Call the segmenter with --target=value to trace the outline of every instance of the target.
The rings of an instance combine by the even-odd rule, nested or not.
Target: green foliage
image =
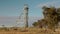
[[[34,27],[35,26],[39,25],[40,26],[41,24],[43,28],[45,25],[49,27],[46,27],[50,29],[55,29],[55,26],[57,26],[59,21],[60,21],[60,8],[51,7],[47,7],[45,6],[44,5],[43,10],[44,19],[42,19],[39,21],[34,23]],[[42,25],[42,24],[43,24],[44,25]]]
[[[34,22],[33,25],[36,26],[39,24],[36,22]]]

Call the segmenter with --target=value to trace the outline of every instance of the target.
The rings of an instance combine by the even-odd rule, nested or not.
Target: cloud
[[[24,23],[23,22],[17,23],[20,25],[17,25],[16,20],[19,18],[15,16],[7,17],[8,16],[4,17],[3,16],[1,17],[0,15],[0,27],[1,25],[10,26],[16,26],[14,25],[20,26],[24,26]],[[32,23],[37,21],[38,20],[39,20],[43,17],[29,17],[29,26],[32,26]]]
[[[12,26],[17,23],[16,22],[17,17],[9,17],[5,16],[7,17],[3,16],[0,16],[0,27],[2,25],[11,26],[12,24]]]
[[[54,1],[43,3],[41,3],[36,6],[36,8],[40,8],[44,6],[49,6],[47,7],[51,6],[60,7],[60,3],[59,5],[60,1],[60,0],[52,0]]]

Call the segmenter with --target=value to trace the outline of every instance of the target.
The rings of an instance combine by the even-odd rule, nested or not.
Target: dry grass
[[[60,31],[56,30],[58,31],[54,32],[48,29],[49,30],[47,30],[43,28],[44,29],[38,28],[25,28],[27,29],[23,28],[18,28],[17,30],[11,29],[8,31],[4,30],[0,30],[0,34],[60,34]]]

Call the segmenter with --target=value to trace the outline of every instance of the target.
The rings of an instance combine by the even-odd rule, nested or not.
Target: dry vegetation
[[[14,28],[7,30],[8,29],[4,30],[6,29],[1,29],[0,32],[0,34],[60,34],[60,31],[56,30],[56,32],[54,32],[48,29],[42,28],[43,29],[39,28]]]

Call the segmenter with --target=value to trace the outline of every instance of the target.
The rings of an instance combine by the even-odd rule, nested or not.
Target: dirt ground
[[[58,30],[57,28],[55,32],[48,29],[47,30],[43,28],[44,29],[38,28],[29,28],[23,29],[25,28],[21,28],[17,29],[12,29],[7,31],[5,30],[0,30],[0,34],[60,34],[59,28]]]

